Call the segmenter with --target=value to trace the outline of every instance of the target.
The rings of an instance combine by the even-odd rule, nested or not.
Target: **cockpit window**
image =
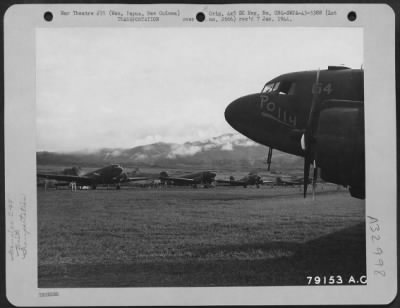
[[[262,93],[268,93],[272,92],[273,89],[275,84],[273,83],[268,83],[266,84],[265,84],[261,92]]]
[[[293,95],[295,92],[296,87],[296,83],[292,81],[287,81],[281,81],[280,83],[279,90],[279,94],[282,95]]]
[[[293,95],[295,94],[296,86],[296,82],[287,80],[280,80],[282,81],[273,82],[265,84],[265,85],[262,90],[261,93],[271,93],[275,92],[279,94],[280,95]]]
[[[112,167],[114,168],[118,168],[121,166],[118,164],[113,164]]]
[[[292,95],[295,93],[296,83],[291,81],[283,80],[284,81],[279,81],[272,83],[267,83],[262,90],[261,93],[273,93],[275,92],[282,95]]]
[[[280,84],[280,82],[276,82],[274,85],[273,90],[272,88],[272,92],[278,91],[277,90]]]

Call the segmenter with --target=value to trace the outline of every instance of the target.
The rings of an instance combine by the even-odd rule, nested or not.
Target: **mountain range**
[[[127,167],[146,167],[177,168],[206,169],[243,170],[266,168],[266,159],[268,148],[258,144],[239,134],[225,134],[220,136],[198,141],[190,142],[186,142],[182,144],[161,142],[124,149],[120,148],[103,148],[96,151],[79,151],[64,153],[43,151],[37,152],[37,165],[84,166],[101,166],[114,163],[119,163]],[[271,170],[277,170],[281,172],[296,169],[301,169],[303,162],[302,158],[274,150],[272,159]]]

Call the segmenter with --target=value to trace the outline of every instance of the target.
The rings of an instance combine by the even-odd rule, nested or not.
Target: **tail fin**
[[[82,175],[83,172],[81,168],[76,166],[74,167],[72,167],[72,169],[75,174],[75,175],[80,176],[78,175]]]
[[[166,171],[162,171],[160,174],[160,178],[168,178],[169,176],[167,172]]]
[[[82,171],[80,167],[75,166],[71,168],[67,168],[63,170],[63,174],[66,175],[71,175],[78,176],[82,174]]]
[[[164,184],[168,184],[168,182],[167,178],[169,177],[167,172],[163,171],[162,171],[159,176],[159,181],[160,179],[161,184],[166,185]]]

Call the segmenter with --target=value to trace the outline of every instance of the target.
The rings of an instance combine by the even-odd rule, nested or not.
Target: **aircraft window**
[[[117,168],[121,166],[118,164],[113,164],[112,166],[113,168]]]
[[[274,92],[277,91],[278,88],[280,84],[280,82],[276,82],[273,87],[272,91]]]
[[[284,95],[292,95],[295,93],[296,83],[291,81],[282,81],[280,84],[279,90],[279,94]]]
[[[295,94],[296,84],[295,82],[292,82],[291,86],[289,90],[288,95],[292,95]]]
[[[274,87],[274,83],[268,83],[270,84],[265,84],[265,85],[261,92],[263,93],[267,93],[272,92],[272,91]]]

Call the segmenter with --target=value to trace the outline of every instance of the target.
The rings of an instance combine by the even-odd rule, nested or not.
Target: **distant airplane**
[[[313,185],[314,189],[319,169],[323,180],[348,187],[351,195],[361,199],[365,199],[365,158],[364,135],[364,101],[363,70],[344,67],[331,66],[326,70],[296,72],[282,75],[266,83],[261,92],[242,97],[229,104],[225,111],[225,118],[232,127],[249,138],[270,148],[269,159],[272,155],[272,148],[292,154],[304,157],[304,169],[303,192],[306,197],[310,166],[314,166]]]
[[[167,172],[164,171],[160,173],[159,178],[162,184],[176,185],[180,186],[191,185],[196,188],[200,184],[205,186],[203,187],[208,187],[212,186],[215,180],[216,173],[211,171],[206,171],[195,173],[179,176],[181,177],[170,177]]]
[[[156,188],[161,186],[161,181],[158,179],[149,178],[147,179],[142,181],[138,181],[133,184],[133,186],[137,187],[146,188]]]
[[[258,189],[262,184],[267,183],[272,183],[272,181],[266,181],[264,182],[260,176],[254,173],[249,173],[248,175],[238,180],[236,180],[232,175],[229,180],[216,180],[217,185],[218,184],[226,184],[232,186],[242,186],[245,188],[250,185],[255,185]]]
[[[275,183],[276,185],[291,186],[300,185],[304,185],[304,179],[301,177],[295,178],[297,177],[283,177],[277,176],[276,179]],[[312,183],[312,180],[308,179],[308,184]]]
[[[108,184],[116,185],[116,189],[120,189],[122,183],[133,181],[138,181],[148,179],[144,177],[128,177],[123,168],[118,164],[114,164],[109,166],[84,174],[76,168],[68,169],[72,171],[69,173],[66,168],[63,173],[59,175],[55,174],[50,174],[38,173],[37,176],[41,178],[50,179],[71,183],[76,183],[77,186],[89,186],[93,189],[96,189],[97,185],[110,185]]]

